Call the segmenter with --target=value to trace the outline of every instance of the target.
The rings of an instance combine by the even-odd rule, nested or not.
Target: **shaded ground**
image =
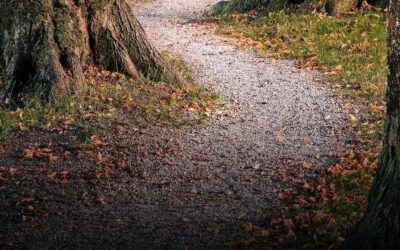
[[[148,126],[135,128],[116,124],[102,140],[105,144],[78,147],[71,143],[71,137],[78,132],[69,128],[62,131],[18,133],[13,136],[0,159],[1,172],[0,201],[0,247],[10,247],[59,249],[63,248],[102,249],[114,248],[131,249],[209,249],[232,248],[231,243],[248,237],[241,226],[246,220],[256,224],[266,224],[266,217],[279,209],[279,203],[276,197],[280,190],[293,185],[274,178],[274,169],[287,165],[287,173],[304,174],[304,178],[311,178],[314,170],[330,164],[329,152],[342,148],[352,137],[341,130],[347,122],[349,109],[344,109],[342,101],[334,97],[330,90],[313,81],[314,73],[297,69],[290,63],[259,58],[251,52],[238,50],[212,34],[209,26],[199,25],[195,20],[214,0],[162,0],[149,3],[136,10],[151,39],[161,49],[177,54],[192,66],[197,80],[219,91],[225,107],[222,114],[199,127]],[[59,160],[51,164],[49,154],[31,159],[23,151],[29,149],[60,156]],[[314,164],[310,170],[301,167],[304,162]]]

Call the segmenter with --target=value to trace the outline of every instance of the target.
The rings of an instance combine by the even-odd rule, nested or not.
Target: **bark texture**
[[[389,27],[389,43],[390,47],[389,52],[389,65],[390,71],[388,80],[387,103],[387,112],[386,135],[384,141],[384,145],[379,168],[370,194],[368,210],[351,235],[344,244],[343,249],[361,249],[365,250],[376,249],[383,249],[387,250],[400,248],[400,0],[392,0],[390,10],[391,17]]]
[[[84,71],[87,66],[93,64],[108,69],[126,73],[141,80],[148,79],[156,81],[165,81],[178,86],[184,86],[185,82],[178,73],[174,71],[155,48],[149,43],[145,33],[138,21],[132,14],[130,6],[123,0],[0,0],[0,67],[3,72],[3,78],[0,87],[0,96],[14,98],[28,93],[32,93],[45,97],[62,95],[80,86],[84,79]]]

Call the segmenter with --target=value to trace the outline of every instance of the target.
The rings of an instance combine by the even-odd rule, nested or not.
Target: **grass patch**
[[[112,123],[119,123],[135,125],[142,125],[159,124],[183,126],[200,124],[213,114],[218,105],[218,96],[213,92],[195,83],[190,77],[190,73],[180,61],[174,59],[173,64],[188,80],[191,84],[185,90],[162,83],[143,84],[131,79],[126,79],[124,75],[90,67],[86,72],[86,84],[83,91],[48,102],[44,102],[37,98],[32,98],[26,101],[24,106],[14,111],[10,111],[5,108],[0,108],[0,140],[5,141],[12,131],[27,131],[33,128],[50,129],[69,127],[76,127],[83,131],[82,140],[88,139],[92,134],[104,132]]]
[[[298,60],[299,66],[306,68],[320,70],[332,81],[342,86],[344,93],[352,96],[362,101],[382,101],[386,90],[387,64],[387,40],[386,15],[374,13],[362,13],[358,12],[351,16],[337,17],[331,17],[317,14],[305,15],[282,12],[271,13],[266,16],[254,19],[245,14],[236,14],[225,17],[220,23],[218,30],[220,34],[237,37],[242,45],[255,47],[260,53],[269,57]]]

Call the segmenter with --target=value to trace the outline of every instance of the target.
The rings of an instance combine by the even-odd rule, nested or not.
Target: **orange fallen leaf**
[[[96,135],[92,135],[90,139],[91,139],[91,144],[95,146],[99,146],[104,144],[103,143]]]
[[[111,177],[113,173],[112,169],[106,166],[107,167],[103,167],[97,170],[95,175],[97,179],[104,179],[109,178]]]
[[[173,182],[172,181],[168,179],[165,179],[161,180],[159,184],[162,185],[169,185]]]
[[[65,125],[70,125],[75,121],[73,117],[70,115],[68,115],[64,117],[63,122]]]
[[[311,140],[308,138],[304,138],[302,142],[303,145],[306,145],[311,144]]]
[[[303,168],[308,169],[312,168],[312,163],[308,162],[303,162],[302,166]]]
[[[163,151],[162,148],[159,148],[155,153],[155,155],[159,157],[163,157],[164,153],[163,155]]]
[[[283,142],[287,141],[288,138],[286,136],[282,135],[281,136],[280,134],[276,136],[276,140],[279,142]]]
[[[356,123],[357,122],[357,118],[353,115],[351,114],[347,115],[349,116],[349,121],[352,123]]]
[[[59,161],[60,157],[53,154],[50,154],[49,156],[49,160],[54,163],[55,162]]]
[[[114,162],[116,166],[117,167],[121,169],[125,169],[127,166],[126,161],[122,159],[118,159],[114,161]]]
[[[19,123],[19,125],[20,131],[25,132],[29,131],[29,128],[23,123]]]
[[[33,150],[27,149],[24,150],[23,158],[27,158],[30,159],[34,157],[34,153]]]
[[[27,159],[38,158],[48,158],[51,162],[55,162],[59,160],[60,158],[60,157],[54,154],[51,149],[45,148],[40,149],[33,147],[34,148],[26,149],[24,151],[23,158],[29,158]]]
[[[57,176],[57,172],[54,171],[52,172],[47,175],[49,177],[47,178],[53,179]]]

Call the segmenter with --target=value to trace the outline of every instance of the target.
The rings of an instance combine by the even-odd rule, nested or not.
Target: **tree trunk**
[[[0,98],[10,97],[15,98],[29,93],[45,97],[62,95],[72,90],[77,89],[84,80],[84,71],[87,66],[93,64],[106,69],[125,73],[140,80],[148,79],[156,81],[163,81],[180,86],[184,86],[185,82],[179,74],[173,70],[160,54],[148,41],[144,31],[132,12],[125,0],[0,0],[0,69],[4,72],[0,92]]]
[[[370,194],[368,210],[351,235],[344,244],[343,249],[355,249],[360,250],[379,249],[383,249],[387,250],[400,248],[400,0],[391,0],[390,13],[391,17],[389,25],[389,43],[390,47],[389,52],[389,71],[387,101],[387,112],[386,135],[384,141],[384,145],[379,168]]]

